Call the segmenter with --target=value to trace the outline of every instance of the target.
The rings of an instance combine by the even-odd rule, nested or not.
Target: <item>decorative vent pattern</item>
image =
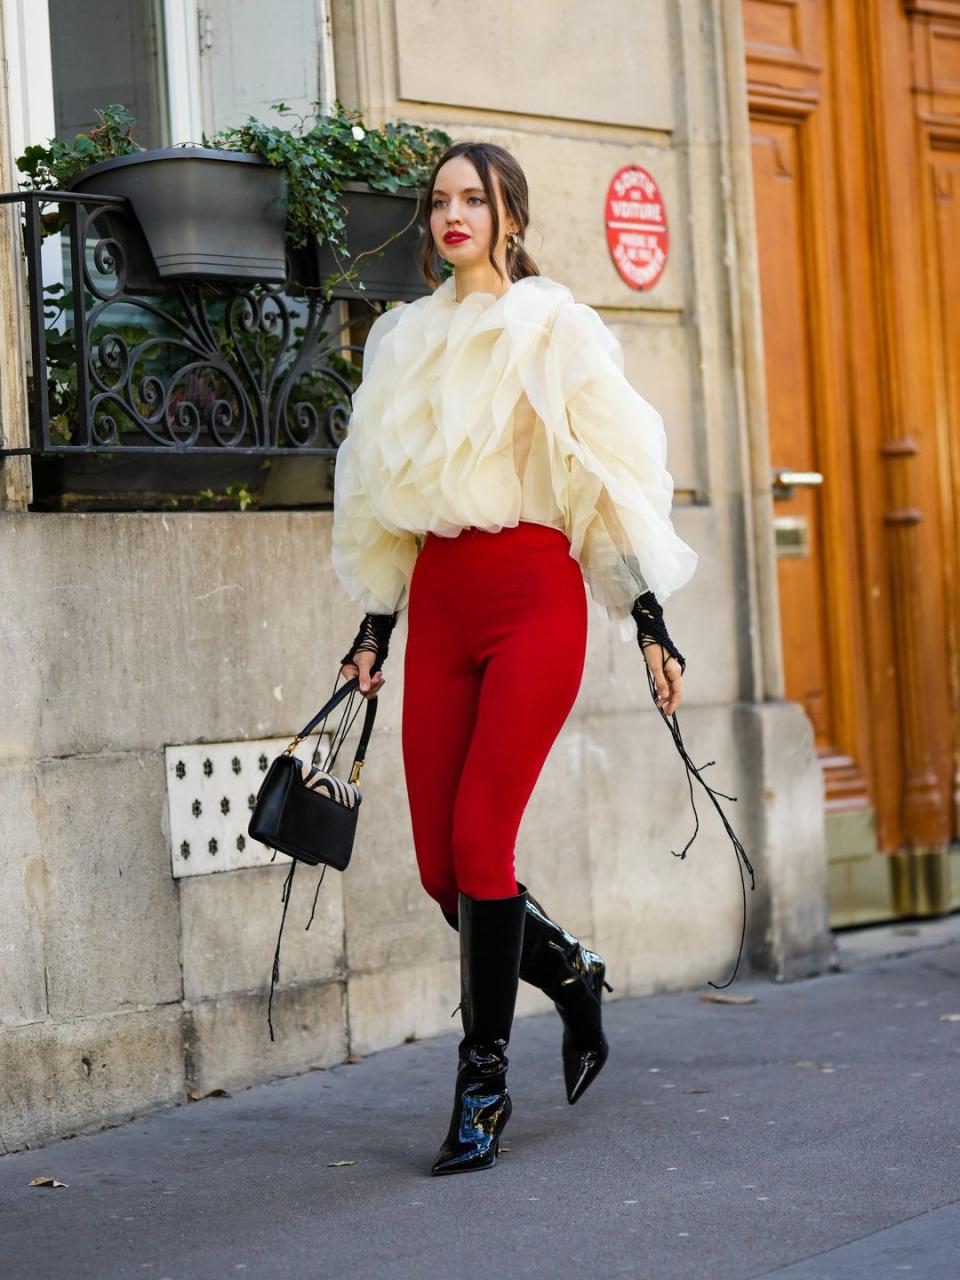
[[[269,764],[289,743],[290,737],[229,743],[168,746],[165,752],[172,874],[176,878],[271,864],[273,852],[247,835],[247,827],[256,796]],[[316,735],[297,750],[303,760],[316,746]],[[330,733],[321,738],[322,756],[330,749]],[[286,864],[288,859],[278,854],[276,859]]]

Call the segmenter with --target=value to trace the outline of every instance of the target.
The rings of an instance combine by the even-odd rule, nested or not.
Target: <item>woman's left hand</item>
[[[682,696],[682,674],[680,664],[671,654],[663,662],[663,645],[652,643],[645,646],[642,651],[655,683],[657,707],[667,715],[671,715],[677,708]]]

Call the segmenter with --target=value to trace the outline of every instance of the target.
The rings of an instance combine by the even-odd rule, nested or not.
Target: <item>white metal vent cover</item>
[[[166,746],[165,757],[172,870],[174,878],[266,865],[274,861],[272,851],[248,835],[247,828],[257,793],[271,761],[290,743],[289,737],[240,742]],[[301,760],[317,746],[316,734],[297,749]],[[330,750],[330,731],[321,735],[321,761]],[[276,859],[286,863],[288,859],[278,854]]]

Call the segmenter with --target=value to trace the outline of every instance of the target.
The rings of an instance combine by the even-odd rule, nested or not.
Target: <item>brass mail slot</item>
[[[774,517],[775,545],[778,558],[789,556],[807,556],[809,552],[809,538],[808,519],[803,516]]]

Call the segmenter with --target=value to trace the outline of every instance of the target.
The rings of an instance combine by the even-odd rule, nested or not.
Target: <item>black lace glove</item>
[[[642,650],[654,643],[660,643],[668,654],[678,660],[682,675],[685,669],[685,660],[676,647],[667,632],[662,609],[653,592],[647,591],[635,600],[630,612],[637,625],[638,643]]]
[[[398,615],[395,611],[393,614],[366,614],[348,652],[341,660],[341,665],[353,664],[355,655],[359,652],[371,652],[377,655],[370,674],[378,673],[388,655],[390,636],[397,620]]]

